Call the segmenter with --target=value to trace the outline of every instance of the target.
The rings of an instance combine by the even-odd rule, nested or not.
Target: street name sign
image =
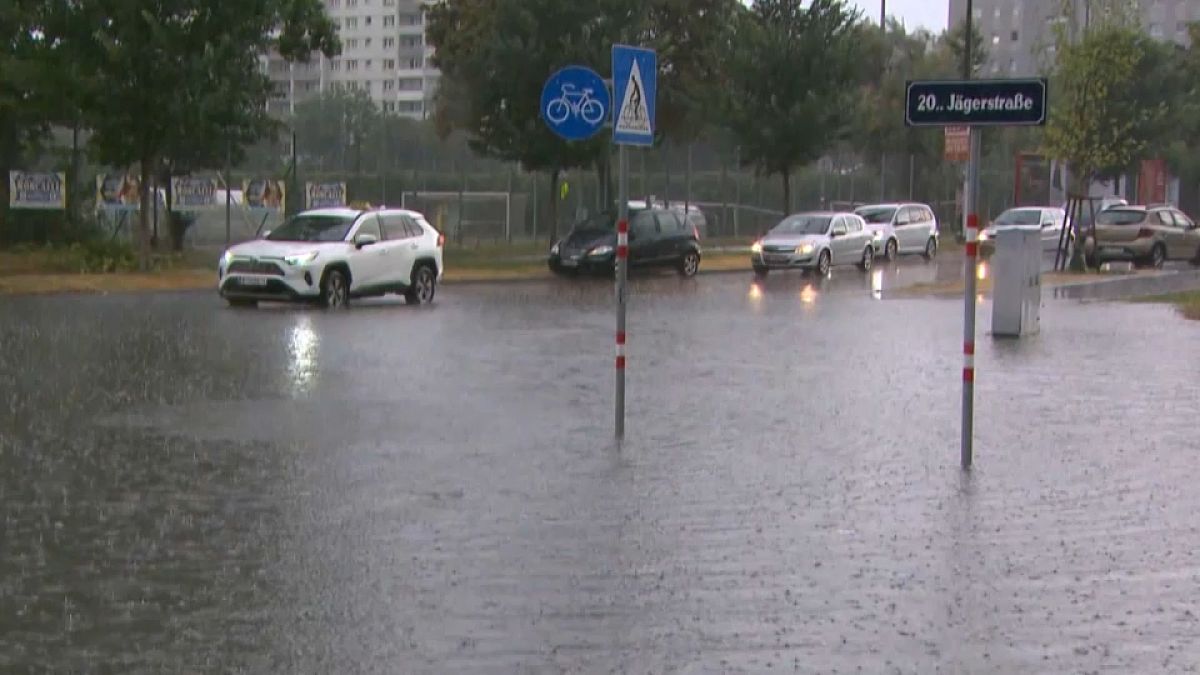
[[[613,127],[613,143],[620,145],[632,145],[649,146],[653,144],[655,127],[657,71],[657,57],[653,50],[623,45],[612,45],[612,67],[614,88]]]
[[[1047,119],[1047,81],[1043,79],[988,80],[940,81],[908,81],[907,86],[905,122],[909,126],[1043,126]]]

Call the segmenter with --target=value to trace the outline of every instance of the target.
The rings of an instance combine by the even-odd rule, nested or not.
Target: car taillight
[[[440,248],[444,247],[446,239],[444,234],[439,233],[437,241],[437,246]]]
[[[1140,228],[1137,234],[1137,238],[1150,238],[1155,236],[1154,230],[1150,228]]]

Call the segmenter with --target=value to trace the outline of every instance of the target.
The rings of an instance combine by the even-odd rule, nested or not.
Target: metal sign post
[[[946,127],[947,156],[953,155],[950,141],[957,135],[947,127],[969,126],[969,153],[964,195],[965,232],[964,285],[963,380],[960,460],[963,470],[971,469],[973,461],[973,445],[977,271],[979,216],[979,172],[982,126],[1037,126],[1045,124],[1048,113],[1047,81],[1043,79],[1009,80],[968,80],[954,81],[911,81],[907,83],[905,125]],[[970,77],[969,55],[964,69]]]
[[[978,243],[978,214],[979,166],[981,133],[979,129],[970,129],[970,149],[964,198],[964,210],[966,214],[966,237],[964,261],[964,315],[962,412],[960,461],[963,469],[969,469],[973,461],[974,379],[975,372],[974,365],[975,343]]]
[[[618,441],[624,439],[625,425],[626,317],[627,309],[629,168],[627,145],[651,146],[654,140],[657,68],[656,54],[651,50],[615,44],[612,49],[613,97],[612,115],[613,141],[619,146],[618,157],[619,172],[618,181],[618,238],[616,272],[616,371],[615,394],[615,435]]]

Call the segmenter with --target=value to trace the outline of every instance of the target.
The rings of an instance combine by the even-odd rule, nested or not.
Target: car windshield
[[[273,241],[318,242],[335,242],[344,240],[357,216],[329,215],[311,215],[299,214],[289,219],[282,225],[270,233],[266,240]]]
[[[1036,225],[1040,224],[1041,218],[1041,211],[1034,209],[1016,209],[1006,211],[999,216],[994,222],[995,225]]]
[[[1102,225],[1124,225],[1141,223],[1145,219],[1146,215],[1144,211],[1125,209],[1110,209],[1097,214],[1096,219],[1097,224]]]
[[[865,207],[854,211],[868,223],[875,224],[883,224],[891,222],[897,210],[896,208],[890,207]]]
[[[771,230],[769,234],[778,235],[800,235],[823,234],[827,231],[832,218],[825,215],[808,215],[802,214],[788,217]]]
[[[571,227],[574,233],[615,232],[618,218],[615,212],[604,211],[589,215],[578,221]],[[645,209],[630,208],[628,212],[628,219],[631,223],[635,217]]]

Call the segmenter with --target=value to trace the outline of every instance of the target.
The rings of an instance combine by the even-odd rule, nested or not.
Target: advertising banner
[[[64,173],[9,171],[10,195],[9,207],[15,209],[28,209],[61,210],[66,208],[66,181]]]
[[[218,206],[217,194],[218,182],[216,178],[185,176],[181,177],[172,177],[172,211],[193,211],[214,208]]]
[[[138,211],[140,204],[140,182],[137,176],[127,174],[102,174],[96,177],[97,187],[96,203],[98,209],[113,211]]]
[[[306,183],[305,208],[309,209],[339,207],[346,206],[346,185],[343,181],[334,183]]]
[[[282,213],[286,207],[286,190],[284,181],[267,178],[254,178],[243,182],[244,203],[251,209],[260,209]]]

